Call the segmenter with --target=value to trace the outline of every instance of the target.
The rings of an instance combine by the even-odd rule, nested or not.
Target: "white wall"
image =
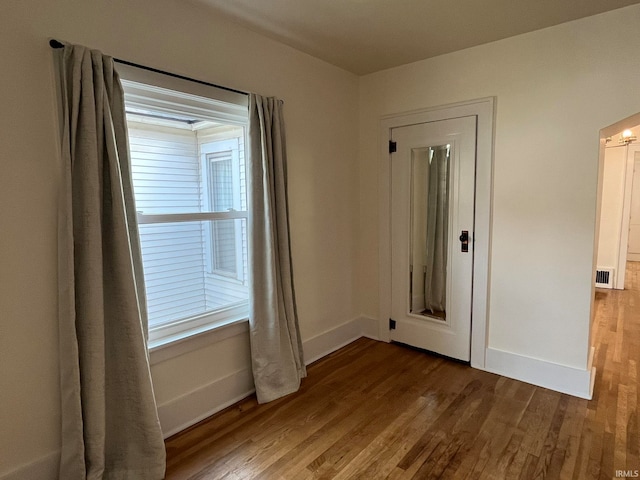
[[[487,344],[490,348],[583,371],[587,368],[591,302],[599,139],[599,130],[640,110],[640,65],[635,47],[640,43],[640,5],[627,8],[361,77],[360,88],[360,228],[362,243],[360,254],[361,309],[368,316],[377,316],[378,308],[378,168],[379,122],[380,116],[491,96],[497,97],[495,132],[491,272]]]
[[[175,0],[59,0],[4,1],[0,9],[0,57],[3,63],[0,78],[0,153],[2,164],[0,179],[0,451],[0,476],[21,466],[45,458],[54,459],[59,445],[59,409],[56,300],[56,235],[57,139],[52,53],[47,41],[51,37],[96,48],[116,57],[208,81],[284,99],[288,139],[292,242],[295,276],[302,336],[307,341],[358,316],[358,307],[354,291],[356,275],[357,197],[357,77],[278,43],[213,17],[206,8]],[[153,364],[153,376],[159,403],[169,408],[193,392],[208,393],[209,387],[249,368],[247,335],[243,333],[211,346],[207,344],[185,355]]]

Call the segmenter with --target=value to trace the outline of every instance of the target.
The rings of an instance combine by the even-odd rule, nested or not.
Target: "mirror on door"
[[[446,321],[446,301],[449,199],[450,155],[451,145],[442,145],[412,149],[411,188],[410,283],[410,297],[411,313]]]

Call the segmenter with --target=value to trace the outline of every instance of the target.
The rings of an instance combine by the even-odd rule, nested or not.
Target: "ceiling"
[[[365,74],[482,44],[634,4],[640,0],[196,0],[235,22],[304,52],[357,74]]]

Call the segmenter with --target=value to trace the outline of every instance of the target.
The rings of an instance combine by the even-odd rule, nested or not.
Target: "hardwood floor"
[[[311,365],[300,392],[266,405],[257,405],[254,396],[167,440],[167,479],[216,479],[234,480],[257,479],[539,479],[611,479],[640,470],[637,367],[640,360],[640,262],[628,263],[626,291],[599,291],[596,296],[597,313],[594,328],[597,372],[594,399],[587,401],[484,372],[404,347],[361,339]]]

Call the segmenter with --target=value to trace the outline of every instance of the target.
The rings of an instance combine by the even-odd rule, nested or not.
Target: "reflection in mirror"
[[[446,320],[446,290],[449,200],[450,144],[431,147],[412,149],[411,200],[410,295],[411,313]]]

